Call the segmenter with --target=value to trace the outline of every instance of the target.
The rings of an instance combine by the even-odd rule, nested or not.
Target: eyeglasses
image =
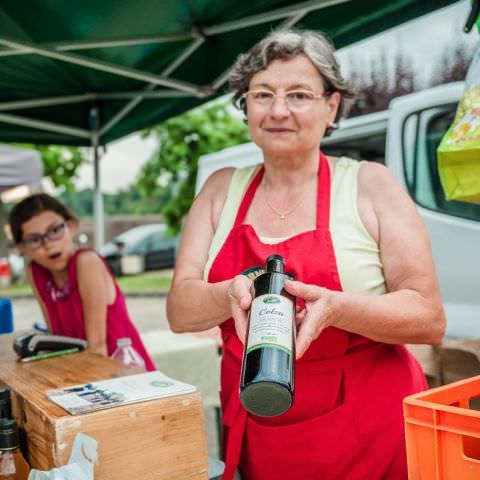
[[[31,250],[37,249],[44,244],[47,240],[52,241],[59,240],[63,237],[65,233],[66,223],[62,221],[62,223],[49,227],[44,234],[33,234],[23,239],[22,242],[25,247]]]
[[[314,92],[307,90],[295,90],[287,91],[284,95],[277,94],[269,90],[257,89],[259,90],[249,90],[241,96],[252,104],[258,107],[265,108],[270,108],[277,97],[278,98],[283,98],[288,109],[292,111],[305,111],[312,107],[316,99],[328,96],[330,93],[326,91],[321,94],[315,94]]]

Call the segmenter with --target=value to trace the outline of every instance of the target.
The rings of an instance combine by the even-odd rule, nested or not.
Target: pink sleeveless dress
[[[78,338],[86,339],[82,300],[80,296],[77,279],[77,266],[78,256],[87,249],[79,249],[73,254],[68,263],[67,269],[68,273],[67,281],[62,289],[55,285],[53,277],[49,270],[33,262],[31,263],[33,279],[37,290],[46,308],[51,327],[51,333]],[[107,348],[109,356],[115,351],[118,338],[129,337],[133,347],[143,358],[148,371],[156,370],[154,363],[148,354],[141,340],[140,335],[130,319],[124,297],[114,277],[112,276],[116,293],[114,302],[107,306]]]

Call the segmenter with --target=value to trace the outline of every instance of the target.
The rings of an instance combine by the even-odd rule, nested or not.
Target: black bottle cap
[[[0,419],[0,449],[11,449],[15,448],[19,446],[19,438],[17,424],[15,420],[11,419]]]
[[[266,271],[269,272],[274,272],[283,273],[284,271],[284,265],[285,263],[283,257],[277,254],[273,254],[268,257],[266,261]]]
[[[0,418],[11,418],[11,410],[10,389],[7,387],[0,387]]]

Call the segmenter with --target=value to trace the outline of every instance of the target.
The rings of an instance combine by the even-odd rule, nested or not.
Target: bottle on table
[[[10,393],[10,389],[7,387],[0,387],[0,419],[3,418],[8,419],[12,418],[11,404]]]
[[[145,362],[141,356],[134,348],[131,344],[131,339],[127,337],[128,338],[119,338],[117,341],[117,348],[113,353],[111,357],[112,358],[119,361],[125,365],[135,367],[144,370],[146,370]]]
[[[240,389],[240,401],[249,412],[259,416],[271,417],[283,414],[292,406],[294,397],[295,325],[295,297],[286,292],[284,288],[285,279],[294,279],[293,275],[284,273],[285,260],[279,255],[270,255],[266,261],[266,272],[255,279],[253,285],[254,295],[249,314],[246,340],[243,358]]]
[[[0,419],[0,480],[27,480],[30,472],[30,468],[22,454],[19,447],[19,437],[17,425],[15,420],[2,418],[4,419]]]

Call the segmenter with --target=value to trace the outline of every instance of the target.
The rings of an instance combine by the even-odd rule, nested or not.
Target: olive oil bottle
[[[280,255],[270,255],[266,261],[266,272],[257,277],[254,281],[254,297],[249,314],[246,343],[243,357],[240,390],[240,401],[247,410],[255,415],[269,417],[280,415],[287,411],[293,404],[294,394],[295,326],[295,305],[296,299],[283,289],[285,280],[294,277],[284,272],[285,261]]]
[[[0,419],[0,480],[27,480],[29,476],[30,468],[28,464],[20,451],[19,444],[19,438],[17,425],[15,420],[2,418],[4,419]]]

